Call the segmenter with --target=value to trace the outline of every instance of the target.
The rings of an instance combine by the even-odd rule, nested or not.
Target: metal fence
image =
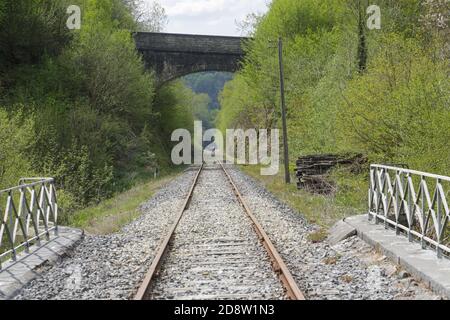
[[[450,190],[450,177],[438,175],[395,167],[380,165],[371,165],[370,174],[369,205],[369,219],[379,223],[384,223],[386,228],[394,228],[398,234],[406,234],[410,241],[419,241],[424,249],[431,248],[437,252],[438,257],[450,257],[450,228],[448,222],[450,215],[448,201]]]
[[[28,252],[31,245],[35,244],[40,245],[40,241],[44,238],[49,241],[52,233],[57,235],[58,229],[57,225],[58,209],[54,179],[50,178],[24,178],[19,181],[19,186],[4,190],[0,190],[0,211],[1,215],[0,238],[0,270],[2,261],[10,259],[15,261],[19,252],[23,251]]]

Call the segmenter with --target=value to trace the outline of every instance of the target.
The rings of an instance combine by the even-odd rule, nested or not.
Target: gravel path
[[[157,192],[154,197],[140,207],[143,215],[116,234],[101,236],[86,235],[84,240],[58,264],[47,269],[41,277],[32,281],[15,299],[62,299],[127,299],[131,298],[146,273],[159,244],[175,218],[192,182],[195,172],[190,171],[183,174]]]
[[[256,300],[285,298],[283,287],[271,267],[270,259],[258,238],[247,215],[238,201],[222,169],[218,165],[205,168],[200,175],[198,183],[194,190],[192,200],[177,228],[170,251],[164,263],[160,274],[152,291],[152,299],[181,299],[185,300],[220,299],[243,299]]]
[[[378,254],[369,246],[357,237],[353,237],[342,242],[333,247],[324,242],[320,243],[311,243],[308,239],[309,234],[318,230],[317,226],[308,224],[302,216],[277,199],[263,188],[260,184],[234,167],[228,167],[228,171],[239,188],[245,200],[266,231],[291,271],[299,286],[309,300],[319,299],[324,300],[338,299],[342,300],[355,299],[437,299],[441,298],[414,280],[405,272],[400,270],[385,257]]]

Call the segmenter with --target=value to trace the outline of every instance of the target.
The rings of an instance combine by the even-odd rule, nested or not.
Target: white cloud
[[[159,0],[159,2],[166,10],[169,20],[169,24],[166,29],[167,32],[200,34],[223,35],[239,35],[235,22],[243,19],[247,14],[255,12],[263,13],[267,11],[267,2],[270,0]],[[150,2],[153,0],[146,0]]]
[[[195,1],[181,1],[177,2],[172,6],[168,6],[166,10],[168,15],[172,17],[176,17],[178,16],[182,17],[191,16],[203,16],[216,13],[224,10],[225,0],[199,0]]]

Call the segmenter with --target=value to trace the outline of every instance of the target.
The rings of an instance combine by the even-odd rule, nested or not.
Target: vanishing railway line
[[[305,299],[281,257],[245,202],[232,178],[222,164],[208,166],[202,165],[198,170],[185,200],[176,219],[160,246],[147,274],[135,296],[135,300],[164,299],[289,299]]]

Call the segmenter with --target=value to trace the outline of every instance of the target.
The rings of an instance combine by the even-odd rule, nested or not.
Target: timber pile
[[[298,158],[295,171],[298,179],[297,185],[298,189],[305,189],[314,193],[325,194],[331,194],[335,189],[335,184],[328,179],[328,175],[331,170],[337,166],[344,165],[359,167],[363,164],[367,162],[367,159],[361,154],[350,156],[327,154],[322,155],[312,155]]]

